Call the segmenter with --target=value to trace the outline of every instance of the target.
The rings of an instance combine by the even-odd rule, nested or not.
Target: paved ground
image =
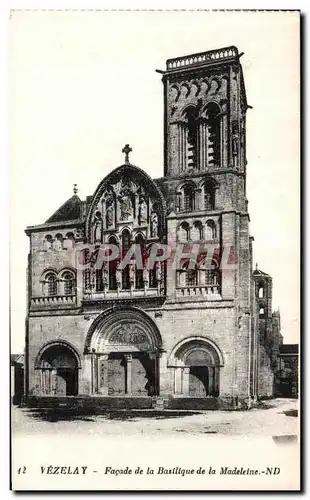
[[[97,436],[109,436],[124,434],[129,435],[148,435],[157,434],[186,433],[193,435],[212,434],[238,436],[295,436],[299,434],[299,420],[296,416],[298,407],[298,401],[291,399],[274,399],[263,404],[261,408],[248,411],[200,411],[190,415],[179,412],[159,413],[152,417],[150,411],[123,413],[107,413],[103,415],[87,415],[65,418],[63,413],[59,418],[52,422],[42,418],[42,413],[22,408],[12,407],[12,429],[13,435],[34,433],[39,434],[53,433],[71,435],[79,434]]]

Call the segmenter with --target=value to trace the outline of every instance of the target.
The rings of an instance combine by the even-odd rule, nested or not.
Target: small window
[[[197,284],[197,270],[195,269],[188,269],[186,272],[186,286],[196,286]]]
[[[52,296],[57,294],[57,280],[55,274],[51,273],[49,273],[48,275],[47,273],[45,280],[47,284],[47,291],[48,295]]]
[[[139,262],[140,261],[136,262],[135,277],[135,288],[138,289],[143,289],[144,287],[144,282],[143,267],[142,269],[138,267]],[[140,246],[142,264],[145,257],[145,253],[146,251],[145,246],[145,242],[143,236],[139,234],[136,238],[136,245]]]
[[[122,233],[122,254],[123,258],[125,257],[129,250],[131,243],[131,237],[130,232],[126,229],[124,229]],[[130,281],[130,270],[129,265],[126,265],[122,272],[122,288],[125,289],[130,289],[131,284]]]
[[[263,286],[261,286],[258,291],[258,296],[259,298],[263,298],[264,296],[264,290]]]
[[[216,238],[216,226],[213,220],[208,220],[206,224],[206,240],[212,240]]]
[[[205,271],[205,282],[207,286],[219,285],[218,284],[219,280],[218,275],[218,270],[216,269],[210,269]]]
[[[67,295],[73,295],[74,293],[74,277],[72,273],[70,272],[66,272],[63,274],[64,286],[64,294]]]
[[[108,276],[109,290],[116,290],[117,288],[116,274],[117,264],[117,260],[115,259],[109,259],[108,264]],[[113,235],[109,240],[109,244],[117,246],[117,241],[116,239]]]
[[[259,309],[259,316],[260,318],[264,318],[265,316],[265,307],[264,309],[263,307]]]
[[[194,221],[193,227],[191,231],[191,240],[193,241],[197,241],[202,240],[202,224],[200,221],[196,221],[195,223]]]
[[[189,226],[187,222],[182,222],[182,223],[178,229],[177,233],[178,241],[183,242],[185,242],[189,240]]]

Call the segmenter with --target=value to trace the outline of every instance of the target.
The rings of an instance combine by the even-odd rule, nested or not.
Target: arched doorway
[[[138,397],[158,395],[159,385],[159,357],[162,343],[160,334],[154,322],[145,312],[133,307],[131,308],[120,308],[107,311],[96,319],[89,332],[86,340],[85,351],[91,353],[92,365],[92,393],[108,396],[127,396]]]
[[[40,375],[40,394],[48,396],[74,396],[78,394],[78,379],[79,359],[77,354],[73,348],[65,343],[61,342],[61,343],[56,342],[51,344],[46,345],[40,352],[37,360],[36,367]]]
[[[224,363],[222,353],[216,344],[210,340],[203,337],[192,337],[183,340],[176,345],[171,354],[169,360],[168,365],[174,369],[174,394],[177,395],[196,398],[211,397],[215,397],[219,396],[220,388],[220,368]]]

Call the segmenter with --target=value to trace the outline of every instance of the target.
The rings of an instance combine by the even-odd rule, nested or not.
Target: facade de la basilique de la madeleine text
[[[131,148],[127,144],[123,149],[125,163],[111,170],[100,182],[94,194],[82,201],[76,192],[43,224],[27,227],[30,244],[28,268],[25,362],[25,402],[30,405],[62,398],[121,408],[250,408],[257,399],[273,396],[281,346],[284,342],[280,332],[280,313],[272,311],[272,277],[256,267],[253,272],[252,252],[253,238],[249,232],[249,217],[246,193],[246,115],[248,108],[240,56],[235,46],[168,60],[165,71],[161,71],[164,90],[164,176],[153,180],[140,168],[131,163]],[[182,243],[185,250],[176,267],[171,259],[155,259],[152,269],[147,263],[153,248],[173,248]],[[122,268],[121,261],[132,246],[141,248],[142,266],[135,266],[134,261]],[[119,258],[96,260],[98,250],[106,244],[120,248]],[[186,252],[194,245],[212,250],[212,259],[209,251],[199,254],[194,264]],[[83,254],[83,266],[76,263]]]

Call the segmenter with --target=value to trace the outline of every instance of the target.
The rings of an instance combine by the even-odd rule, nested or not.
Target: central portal
[[[108,362],[108,396],[121,396],[125,395],[138,396],[151,396],[155,394],[155,359],[151,359],[147,353],[137,353],[121,355],[120,354],[113,353],[109,355]]]
[[[91,353],[92,365],[92,393],[99,394],[103,396],[119,396],[146,397],[158,394],[159,382],[159,359],[161,347],[161,338],[157,328],[150,317],[146,313],[135,308],[121,308],[115,309],[102,314],[93,324],[86,339],[86,350]]]

